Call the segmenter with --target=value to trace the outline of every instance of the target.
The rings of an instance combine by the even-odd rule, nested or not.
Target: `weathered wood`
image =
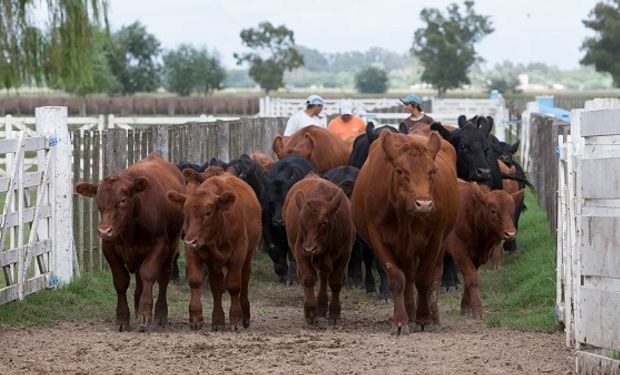
[[[82,242],[82,268],[84,272],[88,272],[92,271],[91,262],[91,256],[90,252],[91,246],[91,235],[92,231],[91,218],[92,208],[93,204],[92,199],[84,199],[83,204],[82,217],[83,215]],[[90,131],[85,131],[83,139],[83,159],[84,157],[82,181],[87,182],[92,182],[90,170],[91,171],[92,156],[90,148],[91,144],[91,136]]]
[[[590,344],[599,347],[610,349],[615,349],[620,348],[620,327],[617,323],[618,312],[620,311],[620,291],[613,292],[581,287],[579,293],[579,313],[577,329],[577,340],[582,343]]]
[[[577,374],[588,375],[620,375],[620,361],[605,357],[596,354],[580,351],[575,354]]]
[[[215,150],[215,157],[225,161],[230,161],[230,127],[226,124],[218,121],[216,128],[215,134],[217,145],[217,150]]]
[[[127,168],[127,131],[123,129],[109,129],[107,132],[107,142],[104,146],[105,150],[106,150],[104,164],[108,166],[108,175],[117,175]]]
[[[91,227],[91,241],[92,259],[93,271],[101,271],[101,250],[100,241],[97,234],[97,227],[99,212],[96,204],[93,204],[91,210],[91,217],[93,225]],[[100,160],[101,162],[100,153],[100,132],[98,131],[93,132],[92,141],[93,145],[92,150],[92,178],[93,182],[100,182]]]
[[[620,250],[620,217],[585,217],[584,220],[582,241],[581,245],[582,249],[582,274],[620,279]]]
[[[141,131],[140,129],[140,160],[145,159],[148,154],[148,137],[143,128]]]
[[[136,153],[135,154],[134,135],[135,131],[133,130],[128,130],[128,165],[132,165],[135,161],[135,157]]]
[[[152,128],[153,132],[153,150],[161,153],[163,158],[167,160],[171,159],[170,158],[169,139],[169,133],[166,125],[157,125]]]
[[[604,159],[593,159],[583,160],[582,177],[582,193],[584,198],[601,199],[620,199],[620,191],[618,188],[620,184],[620,158],[608,158]]]
[[[619,133],[620,115],[620,109],[605,109],[607,110],[589,111],[582,112],[581,122],[589,125],[581,128],[581,135],[585,137],[592,136],[611,135]]]

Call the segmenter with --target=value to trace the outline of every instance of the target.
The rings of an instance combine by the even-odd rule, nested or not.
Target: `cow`
[[[258,164],[266,173],[270,171],[273,166],[275,162],[271,157],[263,153],[259,152],[255,152],[249,157]]]
[[[285,142],[282,136],[275,137],[273,144],[273,150],[280,160],[289,155],[294,154],[309,160],[319,172],[323,173],[333,168],[346,165],[349,155],[349,148],[345,142],[336,134],[319,126],[311,125],[301,129],[295,133]]]
[[[183,222],[183,212],[166,199],[166,192],[171,189],[184,192],[185,186],[183,176],[176,166],[161,158],[158,154],[152,153],[143,160],[134,163],[118,175],[107,176],[98,184],[81,182],[76,185],[76,191],[82,196],[94,198],[101,217],[97,232],[102,241],[102,251],[109,265],[117,295],[116,321],[119,331],[130,331],[130,314],[126,294],[130,281],[130,273],[135,273],[136,286],[134,296],[134,309],[140,323],[139,330],[144,331],[151,320],[153,304],[152,290],[154,282],[158,281],[159,289],[154,316],[156,323],[160,325],[167,325],[168,313],[166,296],[172,270],[172,261],[178,251],[178,245]]]
[[[319,316],[328,318],[330,324],[335,325],[340,319],[341,310],[339,294],[343,284],[345,270],[355,238],[355,228],[352,220],[350,202],[342,190],[337,185],[311,173],[293,186],[287,195],[284,207],[284,216],[289,247],[292,251],[296,262],[298,278],[304,289],[304,315],[308,325],[315,324]],[[314,289],[317,279],[317,271],[321,280],[317,299]],[[327,284],[331,290],[331,300],[328,305]]]
[[[480,186],[476,183],[459,180],[458,185],[459,205],[456,225],[448,237],[447,246],[448,251],[454,259],[464,279],[464,289],[461,304],[461,314],[471,313],[474,318],[482,318],[482,304],[480,296],[478,267],[486,263],[492,249],[503,240],[514,238],[516,231],[513,221],[515,202],[523,199],[524,189],[511,194],[501,190],[490,190],[485,186]]]
[[[396,335],[409,333],[410,327],[415,330],[438,330],[440,326],[436,297],[437,287],[436,273],[441,273],[442,261],[445,250],[445,241],[455,222],[458,200],[455,152],[443,152],[443,139],[434,131],[428,137],[397,134],[390,132],[382,132],[377,141],[372,144],[368,159],[360,171],[352,196],[353,217],[358,231],[370,245],[387,275],[394,302],[394,313],[391,334]],[[417,310],[414,298],[414,284],[417,290]]]
[[[250,306],[248,296],[248,288],[252,267],[253,254],[260,240],[261,232],[261,208],[255,193],[249,185],[237,177],[227,174],[207,178],[189,195],[171,188],[167,193],[167,199],[183,211],[185,218],[183,225],[186,261],[188,266],[188,282],[191,289],[189,308],[189,320],[192,331],[201,329],[204,321],[202,311],[201,297],[206,265],[209,284],[213,297],[212,329],[216,331],[225,328],[225,316],[222,307],[222,295],[225,289],[229,292],[231,300],[229,315],[230,326],[236,331],[242,326],[247,329],[250,324]]]
[[[385,125],[377,128],[376,129],[374,123],[370,122],[366,125],[365,133],[357,136],[353,144],[351,153],[348,160],[347,164],[354,167],[361,168],[368,156],[370,146],[379,136],[381,132],[385,130],[393,132],[399,132],[406,135],[408,131],[405,123],[401,123],[399,130],[389,125]]]
[[[287,193],[294,184],[304,178],[309,172],[317,172],[313,165],[307,159],[294,155],[289,156],[276,162],[267,176],[267,197],[266,202],[263,208],[264,213],[263,218],[263,231],[265,247],[268,254],[274,263],[274,270],[280,281],[292,283],[296,280],[295,264],[289,249],[286,234],[282,212],[282,208],[284,204]],[[289,258],[290,266],[287,263],[287,257]]]

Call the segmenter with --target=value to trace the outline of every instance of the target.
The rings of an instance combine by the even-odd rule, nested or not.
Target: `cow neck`
[[[220,230],[218,230],[214,238],[208,244],[209,251],[216,260],[223,262],[227,261],[228,256],[222,251],[231,247],[232,245],[232,238],[231,234],[228,229],[231,224],[227,217],[222,212],[218,212],[218,215],[220,215],[222,225]]]
[[[468,225],[478,248],[478,252],[482,254],[491,250],[493,246],[498,240],[496,234],[492,232],[487,224],[487,218],[488,214],[484,205],[484,203],[480,202],[477,198],[473,197],[470,201],[470,207],[465,207],[469,209],[470,214],[468,218]]]

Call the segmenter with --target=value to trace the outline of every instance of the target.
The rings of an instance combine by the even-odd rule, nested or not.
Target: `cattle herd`
[[[203,326],[201,291],[206,279],[213,295],[212,328],[217,331],[227,326],[221,298],[226,289],[230,295],[229,328],[249,327],[251,319],[248,291],[255,251],[261,247],[271,258],[279,282],[298,283],[304,288],[304,318],[311,326],[322,316],[335,325],[341,317],[340,292],[346,279],[364,286],[369,294],[377,292],[372,268],[380,275],[378,292],[381,297],[394,299],[392,334],[399,335],[414,331],[435,331],[439,329],[438,289],[459,284],[458,271],[464,276],[461,312],[481,318],[483,311],[479,288],[479,267],[490,259],[497,262],[502,250],[516,251],[516,227],[524,205],[525,174],[512,155],[518,147],[498,141],[491,133],[493,118],[480,116],[469,119],[461,116],[456,127],[435,123],[410,129],[403,124],[397,129],[390,126],[375,127],[369,122],[365,132],[349,142],[319,126],[308,126],[289,137],[277,136],[272,143],[278,162],[259,152],[228,162],[213,159],[200,166],[186,161],[175,166],[155,153],[131,165],[119,175],[107,177],[97,184],[83,182],[76,185],[77,193],[95,199],[100,215],[98,231],[105,257],[110,266],[117,295],[116,321],[119,331],[130,330],[130,313],[126,295],[130,282],[130,273],[135,273],[134,308],[141,332],[153,321],[153,286],[158,281],[159,291],[154,311],[155,323],[167,324],[167,287],[171,278],[178,278],[178,243],[183,240],[190,289],[189,324],[195,331]]]

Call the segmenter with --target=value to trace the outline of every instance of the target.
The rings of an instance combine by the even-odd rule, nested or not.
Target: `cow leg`
[[[224,292],[224,275],[221,270],[217,270],[217,271],[210,267],[208,271],[208,277],[211,290],[213,297],[212,327],[212,331],[225,330],[225,315],[222,306],[222,295]]]
[[[167,325],[168,321],[167,291],[171,277],[173,261],[177,255],[169,255],[164,262],[158,281],[159,288],[157,300],[155,306],[155,311],[154,315],[155,321],[159,326],[163,326]],[[174,254],[174,252],[169,253]]]
[[[205,276],[205,270],[201,260],[197,254],[195,248],[185,246],[185,255],[187,267],[187,275],[186,275],[190,289],[189,316],[190,330],[199,330],[202,328],[204,320],[201,299],[201,295],[203,283]]]
[[[136,272],[135,275],[136,286],[134,292],[134,310],[136,318],[137,320],[138,316],[139,308],[139,303],[140,299],[143,289],[143,285],[142,280],[139,274],[139,272]]]
[[[103,241],[102,250],[112,272],[113,282],[117,295],[116,317],[116,321],[119,331],[130,331],[130,315],[126,293],[130,283],[130,276],[128,271],[118,256],[114,253],[112,245],[109,244],[105,241]]]
[[[415,269],[412,267],[410,267],[405,274],[405,288],[404,292],[405,302],[405,306],[408,316],[408,322],[410,331],[415,331],[416,304],[415,297]]]
[[[168,244],[164,243],[162,239],[155,240],[155,246],[152,252],[147,257],[140,267],[139,273],[143,283],[143,290],[140,298],[139,307],[139,314],[140,324],[139,329],[142,333],[145,331],[152,318],[153,300],[152,291],[154,282],[159,278],[163,270],[163,265],[167,256]]]
[[[423,331],[438,331],[439,327],[433,325],[433,314],[432,310],[433,300],[433,286],[435,278],[437,258],[443,255],[442,238],[436,235],[428,242],[426,255],[419,260],[415,277],[415,284],[417,291],[417,306],[415,322],[416,324],[416,330]],[[437,315],[435,320],[439,320]]]
[[[329,275],[329,284],[331,292],[331,300],[329,306],[328,324],[335,325],[339,321],[341,316],[340,293],[343,284],[344,278],[344,272],[346,264],[346,260],[342,260],[340,265],[336,264],[333,271]]]
[[[348,263],[348,270],[347,274],[351,284],[355,286],[362,286],[362,272],[361,268],[362,262],[362,250],[359,245],[357,240],[352,251],[351,256]]]
[[[358,237],[355,243],[359,244],[361,251],[365,269],[365,279],[364,281],[366,293],[375,293],[375,283],[372,266],[375,258],[373,253],[369,246],[365,244],[365,242]]]
[[[252,260],[250,256],[248,256],[248,259],[246,259],[242,272],[242,283],[241,287],[240,300],[243,317],[243,328],[249,328],[251,315],[250,312],[250,305],[248,295],[249,282],[251,277],[252,265]]]
[[[297,269],[298,277],[304,289],[304,315],[308,325],[313,325],[317,323],[318,307],[314,289],[317,281],[317,275],[315,270],[311,265],[305,256],[297,256]]]
[[[449,255],[445,255],[443,263],[443,268],[441,286],[447,290],[445,291],[449,291],[451,287],[458,289],[459,282],[458,275],[458,271],[455,263],[453,258]]]
[[[238,331],[242,325],[243,313],[240,300],[240,296],[242,281],[242,264],[236,263],[231,264],[228,272],[225,278],[226,287],[230,295],[229,323],[234,331]]]
[[[329,301],[327,292],[328,278],[328,272],[319,272],[319,290],[317,298],[318,310],[318,316],[325,318],[327,317],[328,305],[328,301]]]
[[[370,243],[382,268],[385,270],[392,293],[394,301],[394,311],[393,324],[391,332],[392,335],[409,334],[408,320],[408,316],[405,308],[404,295],[405,276],[398,266],[391,252],[382,241],[382,237],[377,228],[371,225],[369,228]]]
[[[380,280],[379,291],[379,297],[385,301],[389,300],[392,296],[392,294],[389,285],[388,279],[383,267],[380,266],[379,263],[378,259],[375,259],[376,263],[376,267],[379,275]]]
[[[174,257],[174,259],[172,263],[173,265],[172,275],[171,279],[175,282],[178,282],[180,279],[180,273],[178,264],[178,260],[180,256],[180,255],[178,252]]]
[[[288,272],[287,277],[288,285],[292,285],[298,282],[296,261],[291,251],[287,251],[288,261]]]
[[[438,301],[440,285],[442,277],[443,267],[443,262],[444,256],[442,255],[437,258],[435,266],[434,279],[433,278],[432,297],[431,307],[432,321],[436,328],[441,326],[439,315]],[[442,254],[446,254],[445,248],[442,252]]]
[[[459,249],[454,254],[455,259],[464,278],[465,289],[461,303],[461,314],[466,314],[471,311],[473,318],[482,318],[482,305],[479,288],[480,280],[478,271],[471,260],[467,255],[466,249]]]

